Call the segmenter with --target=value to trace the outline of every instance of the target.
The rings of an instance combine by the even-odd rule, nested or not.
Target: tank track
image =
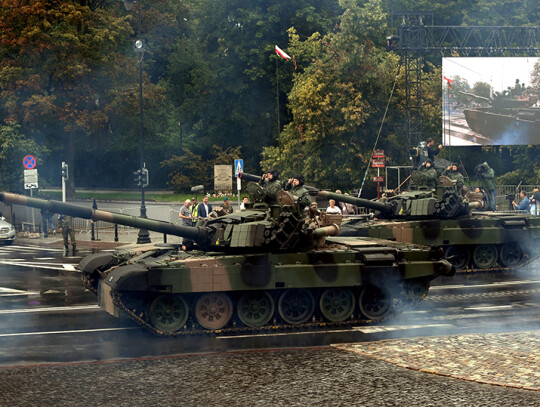
[[[460,269],[456,269],[456,273],[472,273],[483,272],[481,273],[490,272],[512,272],[517,271],[522,268],[539,259],[540,259],[540,254],[534,257],[530,257],[526,260],[518,265],[513,267],[506,267],[500,266],[489,268],[476,268]]]
[[[350,319],[338,322],[326,321],[316,321],[313,315],[312,322],[308,322],[300,324],[293,324],[277,323],[275,319],[272,324],[268,324],[260,327],[237,326],[233,321],[234,326],[215,330],[211,330],[198,328],[196,323],[192,323],[191,328],[186,325],[183,329],[173,332],[165,332],[154,327],[147,319],[146,312],[138,312],[129,308],[123,303],[121,293],[113,290],[111,293],[113,303],[128,315],[134,321],[154,334],[165,337],[177,337],[195,335],[219,335],[252,334],[264,332],[280,332],[310,330],[314,330],[326,328],[332,328],[376,325],[386,321],[412,307],[423,300],[427,294],[427,291],[417,298],[407,298],[407,300],[400,298],[395,298],[391,311],[385,317],[380,320],[375,321],[367,319],[359,319],[351,317]],[[409,297],[403,289],[403,297]]]

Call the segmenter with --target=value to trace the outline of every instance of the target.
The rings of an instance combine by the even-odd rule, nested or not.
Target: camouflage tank
[[[99,305],[112,315],[127,314],[139,324],[160,335],[181,335],[207,332],[220,333],[241,332],[290,326],[307,327],[378,322],[420,300],[427,294],[430,281],[438,276],[453,274],[454,270],[450,263],[442,258],[442,251],[414,245],[369,238],[337,237],[342,216],[319,213],[314,203],[306,211],[300,210],[294,197],[284,191],[278,192],[276,204],[269,205],[256,197],[261,193],[258,186],[250,183],[254,201],[248,209],[212,219],[205,220],[192,227],[87,208],[77,205],[0,192],[0,201],[39,208],[82,218],[103,221],[136,227],[190,239],[180,244],[151,244],[131,247],[111,253],[98,253],[87,256],[79,264],[85,286],[97,294]]]
[[[538,100],[537,96],[516,95],[506,91],[502,93],[497,94],[492,98],[487,98],[470,93],[462,92],[461,93],[478,101],[486,103],[488,107],[472,107],[463,111],[465,118],[470,129],[479,134],[489,139],[491,144],[502,145],[500,144],[511,145],[538,144],[540,131],[540,108],[535,107]]]
[[[482,207],[481,194],[469,193],[465,196],[457,193],[453,186],[454,182],[446,177],[439,177],[437,189],[419,188],[390,196],[375,201],[322,191],[312,193],[326,198],[346,202],[375,210],[371,217],[354,217],[345,221],[340,231],[339,236],[370,237],[443,248],[446,259],[452,263],[458,271],[501,270],[517,269],[538,256],[540,245],[540,217],[516,213],[474,211]]]

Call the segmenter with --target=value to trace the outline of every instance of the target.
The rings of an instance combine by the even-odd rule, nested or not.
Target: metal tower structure
[[[461,56],[532,56],[540,54],[540,27],[492,26],[433,26],[433,12],[400,12],[392,12],[392,24],[395,34],[387,36],[387,45],[389,50],[394,50],[402,56],[402,63],[405,69],[406,85],[407,139],[407,149],[412,142],[417,143],[422,140],[422,71],[424,55],[436,51],[443,55],[456,52]]]

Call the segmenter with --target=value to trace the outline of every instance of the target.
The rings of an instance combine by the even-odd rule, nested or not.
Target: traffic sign
[[[38,188],[38,176],[37,169],[25,169],[24,172],[24,188],[27,189],[34,189]]]
[[[384,182],[384,177],[382,176],[374,176],[373,178],[373,182],[377,182],[380,183]]]
[[[23,160],[23,164],[24,168],[29,169],[34,169],[36,166],[36,159],[35,157],[31,155],[26,155]]]
[[[243,159],[235,159],[234,164],[235,172],[235,176],[238,177],[238,174],[244,172],[243,169]]]
[[[384,157],[384,150],[375,150],[373,151],[373,155],[374,159],[376,157]]]
[[[377,168],[384,168],[385,166],[385,158],[373,158],[372,161],[372,167]]]

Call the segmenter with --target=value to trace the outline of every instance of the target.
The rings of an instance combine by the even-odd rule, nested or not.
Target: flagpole
[[[279,141],[280,129],[280,114],[279,95],[279,88],[278,63],[278,59],[276,59],[276,95],[277,115],[277,133],[278,139]]]

